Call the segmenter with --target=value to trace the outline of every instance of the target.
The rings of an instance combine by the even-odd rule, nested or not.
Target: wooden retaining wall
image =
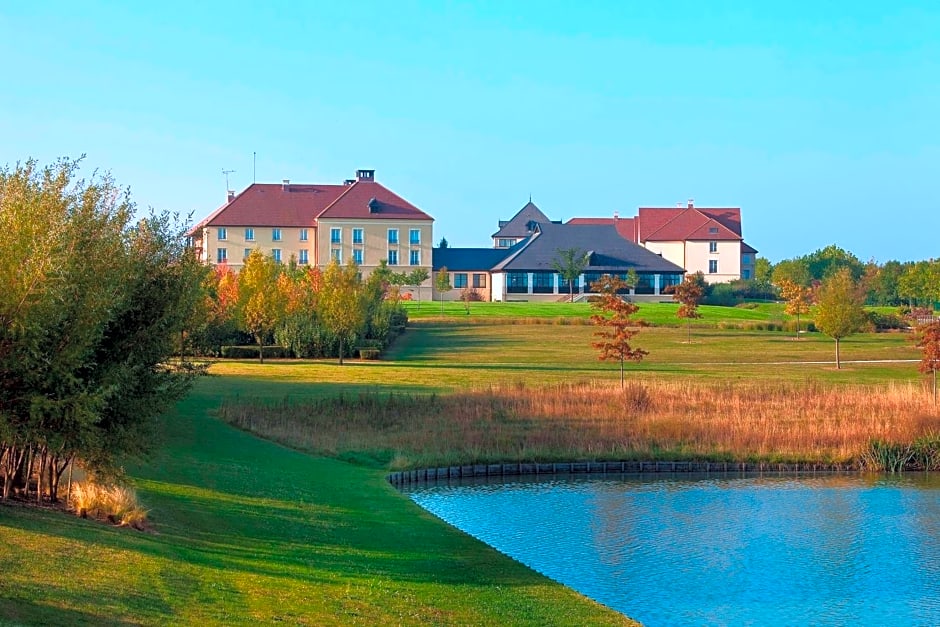
[[[387,479],[391,484],[398,486],[448,479],[491,477],[509,477],[535,475],[577,474],[641,474],[672,473],[782,473],[847,472],[858,471],[857,466],[851,465],[811,463],[795,463],[685,462],[652,461],[622,461],[616,462],[517,463],[469,465],[422,469],[389,473]]]

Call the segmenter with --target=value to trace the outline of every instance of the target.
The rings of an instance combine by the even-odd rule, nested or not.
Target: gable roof
[[[291,227],[313,227],[318,219],[342,218],[365,219],[385,218],[396,220],[433,220],[433,218],[382,185],[372,180],[358,180],[348,184],[265,184],[253,183],[187,232],[190,236],[206,226]]]
[[[511,220],[499,222],[499,230],[490,237],[497,238],[501,237],[506,238],[513,237],[511,238],[527,237],[533,233],[533,225],[540,223],[551,223],[550,219],[530,200]]]
[[[741,240],[740,208],[707,208],[685,207],[668,208],[660,207],[640,207],[638,211],[637,241],[722,240]]]
[[[379,219],[402,220],[433,220],[433,218],[379,183],[372,181],[358,181],[345,187],[344,192],[317,215],[317,219]]]
[[[560,249],[578,248],[590,254],[589,264],[585,271],[602,272],[623,272],[631,270],[649,273],[685,273],[684,269],[659,255],[622,237],[613,224],[566,224],[542,223],[537,225],[537,233],[520,247],[520,251],[493,269],[509,271],[552,271]]]
[[[445,267],[450,271],[472,271],[483,272],[488,271],[498,264],[515,251],[517,247],[509,248],[449,248],[432,248],[432,270],[437,271]]]
[[[317,215],[337,199],[348,187],[340,185],[260,184],[255,182],[195,226],[191,232],[207,226],[270,226],[293,227],[313,226]]]

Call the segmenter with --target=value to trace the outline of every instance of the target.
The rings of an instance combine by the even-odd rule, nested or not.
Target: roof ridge
[[[321,211],[316,215],[314,219],[317,220],[332,207],[351,190],[361,182],[357,180],[351,184],[346,186],[342,193],[338,196],[329,204]]]
[[[708,218],[696,208],[682,207],[678,207],[674,208],[671,207],[667,208],[663,208],[661,209],[678,210],[675,215],[664,223],[657,229],[651,233],[646,238],[646,242],[652,236],[666,228],[669,225],[682,216],[685,211],[693,210],[703,217]],[[659,208],[649,208],[654,210]]]

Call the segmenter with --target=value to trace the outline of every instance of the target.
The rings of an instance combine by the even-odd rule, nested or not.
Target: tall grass
[[[260,404],[238,400],[222,404],[219,415],[231,424],[296,448],[399,468],[470,463],[574,459],[700,459],[752,461],[799,461],[860,464],[871,441],[911,442],[940,430],[940,413],[918,386],[902,384],[856,387],[815,383],[719,382],[655,380],[629,385],[625,391],[607,382],[566,383],[535,387],[522,384],[487,386],[442,396],[368,393],[294,403]]]
[[[105,519],[114,524],[122,526],[130,526],[139,530],[146,529],[147,511],[139,504],[135,491],[127,486],[98,484],[89,481],[76,484],[72,489],[70,504],[78,516]]]

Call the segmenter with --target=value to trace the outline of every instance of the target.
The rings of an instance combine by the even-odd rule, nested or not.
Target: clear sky
[[[435,217],[435,241],[444,235],[453,246],[488,246],[499,219],[508,219],[531,198],[551,217],[633,215],[639,205],[672,206],[691,197],[700,206],[741,206],[745,240],[774,262],[836,243],[867,261],[940,257],[940,2],[794,1],[440,2],[80,2],[0,2],[0,165],[34,157],[45,163],[61,156],[87,155],[83,172],[108,169],[141,206],[192,213],[199,220],[225,200],[225,169],[231,169],[230,186],[238,192],[252,182],[253,153],[257,153],[257,181],[339,183],[360,168],[376,169],[376,179]]]

